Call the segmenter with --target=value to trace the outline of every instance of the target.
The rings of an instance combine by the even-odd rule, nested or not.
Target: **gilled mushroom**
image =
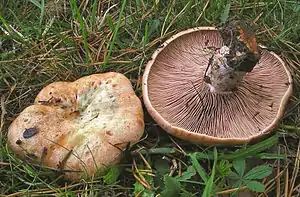
[[[118,163],[123,155],[122,151],[130,144],[135,143],[139,140],[143,133],[144,129],[143,112],[140,100],[135,94],[133,90],[130,82],[124,75],[111,72],[110,73],[96,74],[84,77],[72,82],[55,82],[42,89],[35,99],[34,104],[24,109],[16,119],[12,123],[9,128],[8,135],[8,141],[11,149],[23,158],[27,158],[35,162],[41,163],[48,167],[53,168],[65,173],[65,178],[73,180],[81,178],[87,178],[99,173],[104,173],[108,167]]]
[[[283,61],[275,54],[266,50],[261,50],[256,46],[255,36],[238,24],[229,24],[219,29],[212,27],[201,27],[189,29],[179,33],[169,39],[158,49],[154,53],[145,70],[143,78],[143,97],[146,108],[155,121],[165,130],[176,137],[196,143],[219,144],[233,144],[244,143],[268,133],[278,124],[283,115],[285,106],[292,91],[292,78]]]

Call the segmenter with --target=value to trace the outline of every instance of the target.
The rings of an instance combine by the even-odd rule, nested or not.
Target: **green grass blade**
[[[202,197],[209,197],[213,194],[212,193],[214,182],[214,178],[216,169],[216,165],[218,160],[218,155],[216,147],[214,147],[214,161],[212,171],[210,176],[207,182],[206,181],[206,185],[204,191],[202,195]]]
[[[91,26],[94,27],[96,23],[96,18],[97,10],[98,0],[94,0],[92,8],[91,19]]]
[[[123,16],[124,11],[126,6],[126,0],[123,0],[122,3],[122,4],[120,12],[118,21],[115,29],[113,35],[112,41],[110,43],[108,54],[106,55],[103,66],[103,71],[106,71],[106,66],[111,54],[114,47],[114,44],[117,37],[118,31],[120,26],[121,20]]]
[[[39,1],[34,0],[30,0],[31,4],[32,3],[40,9],[42,9],[42,3],[37,2]],[[43,0],[41,1],[44,2]]]
[[[277,144],[278,140],[278,136],[277,134],[261,142],[251,146],[243,149],[239,149],[231,154],[229,154],[223,155],[218,158],[221,160],[228,160],[237,158],[241,157],[245,157],[252,156],[265,150],[271,147],[276,144]]]
[[[193,165],[197,172],[205,183],[207,182],[208,178],[206,173],[196,158],[197,157],[193,154],[190,154],[189,156]]]
[[[80,13],[80,11],[76,4],[76,0],[70,0],[73,16],[73,18],[78,19],[80,25],[81,31],[83,38],[85,54],[85,59],[86,63],[88,63],[90,62],[89,51],[87,39],[88,35],[86,27],[83,19]]]
[[[146,46],[148,44],[149,38],[149,23],[146,23],[144,37],[143,42],[143,46]]]

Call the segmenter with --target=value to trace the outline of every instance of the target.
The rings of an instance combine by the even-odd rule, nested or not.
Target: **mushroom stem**
[[[211,92],[219,93],[222,94],[231,93],[235,90],[238,85],[242,80],[246,72],[235,69],[231,66],[228,65],[228,61],[225,55],[229,54],[229,49],[227,46],[223,46],[217,53],[212,56],[209,62],[208,66],[204,75],[204,80],[208,85],[210,89]]]

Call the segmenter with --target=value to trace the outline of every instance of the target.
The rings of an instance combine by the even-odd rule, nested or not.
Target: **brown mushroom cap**
[[[20,156],[59,170],[63,172],[72,171],[65,174],[65,178],[73,180],[92,176],[96,173],[103,172],[109,167],[119,162],[123,151],[129,143],[135,143],[139,140],[143,133],[144,128],[143,113],[141,102],[134,92],[130,82],[124,75],[111,72],[110,73],[96,74],[81,78],[74,82],[55,82],[43,88],[36,98],[34,104],[26,108],[13,122],[10,126],[8,133],[8,141],[11,149]]]
[[[211,27],[198,27],[181,32],[172,37],[168,40],[158,49],[154,53],[145,70],[143,78],[143,97],[146,108],[155,121],[165,130],[176,137],[193,142],[198,143],[217,144],[244,143],[270,132],[279,122],[283,115],[285,106],[292,91],[292,78],[283,61],[275,53],[263,50],[261,60],[254,68],[252,72],[246,74],[243,80],[237,90],[230,94],[218,94],[210,92],[209,88],[203,79],[204,73],[211,55],[206,50],[207,47],[214,47],[218,48],[223,45],[221,36],[215,28]]]

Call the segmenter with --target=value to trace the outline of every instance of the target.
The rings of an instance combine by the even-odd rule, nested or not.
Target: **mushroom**
[[[229,26],[220,29],[213,27],[198,27],[183,31],[171,37],[156,50],[147,64],[143,76],[143,99],[148,112],[153,118],[164,130],[177,137],[194,143],[215,144],[236,144],[245,143],[269,133],[279,122],[283,115],[285,107],[292,92],[292,77],[282,60],[274,53],[264,49],[259,50],[253,37],[238,26],[230,31]],[[236,37],[225,38],[227,32]]]
[[[35,99],[34,104],[24,109],[12,123],[9,128],[8,133],[8,142],[11,149],[19,156],[33,162],[38,163],[57,170],[63,173],[65,178],[71,180],[76,180],[82,178],[89,178],[97,174],[104,174],[107,168],[119,162],[123,154],[123,150],[134,143],[138,142],[142,135],[144,130],[143,111],[141,102],[134,92],[130,82],[124,75],[118,73],[110,72],[108,73],[92,75],[83,77],[73,82],[55,82],[42,89]]]

